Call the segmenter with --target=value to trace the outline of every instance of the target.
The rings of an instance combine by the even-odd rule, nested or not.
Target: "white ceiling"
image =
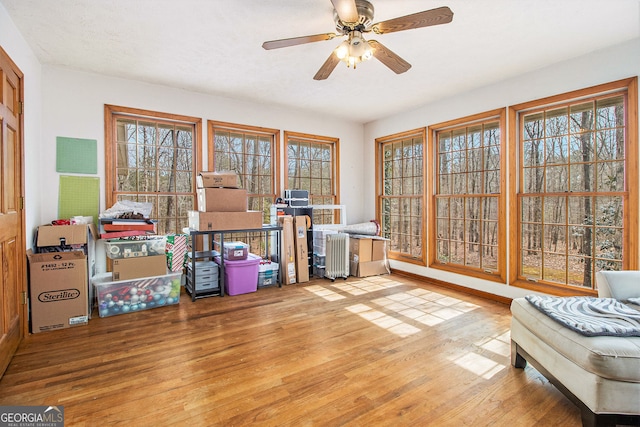
[[[263,41],[335,31],[331,0],[0,0],[41,62],[45,64],[160,84],[199,92],[343,117],[364,123],[495,82],[640,36],[640,0],[373,0],[376,22],[442,6],[449,6],[454,14],[453,23],[375,36],[370,33],[365,37],[377,40],[413,65],[407,73],[397,75],[374,59],[353,70],[340,63],[326,81],[314,81],[313,76],[341,40],[337,39],[268,51],[262,50]]]

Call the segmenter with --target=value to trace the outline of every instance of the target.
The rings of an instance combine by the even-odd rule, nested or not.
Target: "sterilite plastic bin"
[[[111,272],[96,275],[92,278],[100,317],[105,317],[144,310],[179,303],[181,287],[181,273],[173,273],[166,275],[119,281],[113,281]]]
[[[234,242],[225,242],[223,252],[225,260],[246,260],[248,257],[248,244],[241,242],[238,241]]]
[[[261,257],[253,254],[249,253],[247,259],[235,261],[224,259],[224,268],[225,292],[229,295],[236,295],[253,292],[257,291],[258,276]],[[220,263],[220,257],[214,258],[219,265]]]
[[[263,287],[269,286],[273,285],[277,283],[278,273],[279,264],[268,260],[261,260],[259,266],[258,284],[258,288]]]

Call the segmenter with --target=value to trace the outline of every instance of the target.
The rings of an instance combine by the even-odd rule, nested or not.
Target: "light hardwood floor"
[[[105,318],[94,317],[86,326],[31,335],[25,339],[0,382],[0,405],[64,405],[66,426],[214,426],[266,425],[271,426],[554,426],[581,426],[579,410],[533,368],[517,369],[510,366],[510,313],[507,305],[394,275],[332,282],[322,279],[303,284],[261,289],[255,293],[197,300],[194,304],[184,293],[179,305]]]

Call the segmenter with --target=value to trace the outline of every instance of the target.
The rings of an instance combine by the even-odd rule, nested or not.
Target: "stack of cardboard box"
[[[200,172],[197,178],[198,211],[188,211],[190,229],[202,231],[219,231],[232,230],[255,229],[262,227],[262,211],[248,211],[248,196],[246,190],[238,188],[238,175],[232,171],[226,172]]]
[[[375,236],[357,236],[351,235],[349,240],[350,246],[350,275],[358,277],[365,277],[390,273],[387,256],[388,244],[388,239]]]
[[[27,253],[29,268],[29,292],[31,332],[35,333],[87,324],[90,317],[92,292],[89,286],[89,278],[95,273],[95,263],[94,256],[97,231],[93,224],[80,224],[78,225],[49,225],[38,227],[35,243],[35,254],[31,249]]]

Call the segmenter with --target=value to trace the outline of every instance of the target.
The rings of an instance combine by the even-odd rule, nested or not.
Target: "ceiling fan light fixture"
[[[327,40],[332,40],[336,37],[345,36],[347,39],[334,49],[314,76],[314,80],[326,80],[340,61],[344,62],[347,66],[355,69],[357,64],[370,59],[374,57],[396,74],[404,73],[411,68],[411,64],[376,40],[367,41],[363,35],[372,32],[378,35],[450,23],[453,18],[453,13],[450,8],[445,6],[374,23],[374,8],[369,0],[331,0],[333,7],[333,16],[336,27],[336,32],[295,37],[264,42],[262,47],[267,50]]]
[[[335,50],[335,54],[339,60],[345,62],[348,67],[356,68],[356,64],[371,59],[373,55],[372,49],[369,43],[364,38],[360,31],[353,31],[349,33],[349,38],[341,43]]]
[[[361,57],[365,51],[365,46],[367,44],[363,37],[361,32],[357,31],[351,31],[349,38],[349,43],[350,47],[349,51],[349,55],[355,57]]]
[[[336,56],[341,60],[345,60],[349,55],[349,45],[347,41],[343,41],[336,49],[335,52]]]
[[[363,61],[371,59],[373,56],[373,50],[369,43],[365,43],[364,54],[363,52],[362,59]]]

